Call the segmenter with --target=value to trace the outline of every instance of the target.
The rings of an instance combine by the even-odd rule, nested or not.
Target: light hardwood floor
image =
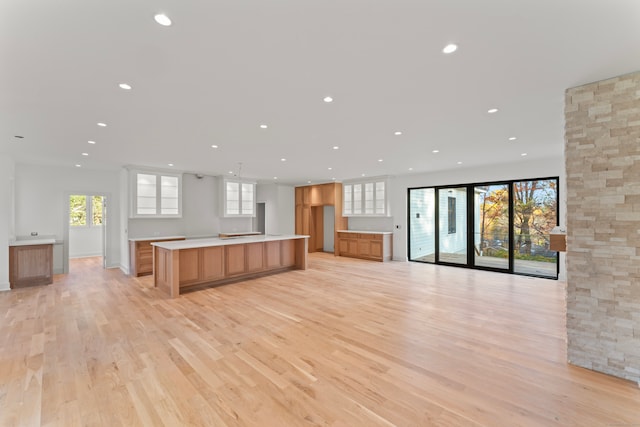
[[[118,426],[350,426],[640,426],[640,388],[635,384],[566,364],[564,289],[562,282],[417,263],[378,263],[318,253],[310,255],[309,270],[291,272],[189,293],[171,301],[151,286],[151,277],[128,278],[116,270],[102,270],[97,259],[72,261],[70,275],[56,277],[53,285],[0,293],[0,426],[64,426],[87,425]]]

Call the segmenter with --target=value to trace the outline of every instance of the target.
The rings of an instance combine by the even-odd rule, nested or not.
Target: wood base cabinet
[[[339,251],[338,255],[342,256],[366,259],[378,261],[387,261],[392,259],[392,233],[368,233],[346,232],[338,232],[338,247]]]
[[[53,244],[44,244],[40,245],[9,246],[9,280],[11,289],[30,286],[45,285],[53,283]]]
[[[159,238],[143,239],[136,239],[130,240],[130,249],[129,253],[130,259],[130,275],[135,277],[153,274],[153,248],[150,243],[179,240],[185,240],[185,237],[163,238]]]

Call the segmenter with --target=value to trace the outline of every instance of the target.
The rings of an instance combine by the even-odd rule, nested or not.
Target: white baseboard
[[[93,254],[85,254],[69,255],[69,259],[84,258],[103,256],[102,253],[95,253]]]
[[[10,283],[8,282],[4,283],[0,283],[0,291],[9,291],[10,289]]]
[[[115,268],[119,267],[123,274],[128,275],[129,275],[129,267],[125,265],[121,264],[118,266],[114,266],[114,268]]]

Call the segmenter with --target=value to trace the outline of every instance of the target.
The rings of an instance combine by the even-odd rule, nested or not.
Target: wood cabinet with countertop
[[[334,235],[334,252],[338,252],[337,245],[337,237],[336,230],[342,228],[348,228],[347,218],[342,216],[342,183],[331,182],[331,183],[295,187],[295,230],[296,234],[309,235],[309,252],[324,251],[324,224],[325,220],[324,209],[325,206],[334,206],[333,229],[331,231]]]
[[[130,262],[129,271],[130,275],[135,277],[153,274],[153,249],[150,243],[168,241],[185,240],[185,236],[169,236],[167,237],[133,238],[129,239],[130,246],[129,251]]]
[[[53,247],[55,239],[49,240],[29,240],[10,243],[9,248],[9,280],[11,289],[30,286],[45,285],[53,283]]]
[[[351,230],[338,230],[338,241],[337,245],[338,251],[337,255],[379,261],[388,261],[392,259],[392,232],[353,231]]]

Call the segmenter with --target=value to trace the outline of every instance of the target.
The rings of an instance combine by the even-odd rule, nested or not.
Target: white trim
[[[0,283],[0,292],[3,291],[7,291],[11,290],[10,287],[10,283],[8,282],[6,283]]]

